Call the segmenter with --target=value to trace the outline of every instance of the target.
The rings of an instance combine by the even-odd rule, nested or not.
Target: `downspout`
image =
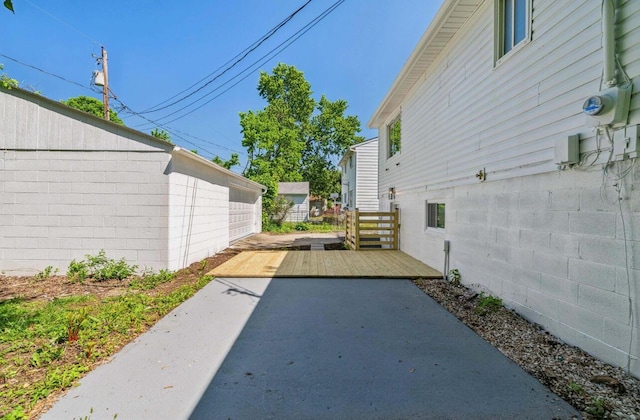
[[[614,87],[618,84],[615,73],[615,34],[614,30],[615,20],[615,11],[614,0],[603,0],[602,9],[602,33],[603,55],[603,81],[606,88]]]

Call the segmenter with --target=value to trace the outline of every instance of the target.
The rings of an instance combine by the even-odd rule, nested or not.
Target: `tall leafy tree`
[[[104,114],[104,106],[102,102],[96,98],[84,96],[70,98],[65,101],[60,101],[64,104],[88,113],[102,118]],[[109,111],[109,120],[120,125],[125,125],[123,121],[118,116],[116,112],[111,109]]]
[[[211,160],[212,162],[217,164],[227,169],[230,169],[234,166],[240,165],[240,162],[238,153],[232,153],[230,159],[226,160],[223,159],[216,155]]]
[[[365,140],[356,134],[360,131],[360,122],[356,116],[345,116],[347,102],[343,100],[330,101],[323,94],[318,102],[313,97],[311,87],[301,71],[292,66],[280,63],[273,69],[272,74],[261,72],[258,84],[259,95],[268,103],[262,110],[240,113],[240,122],[244,138],[242,144],[248,150],[249,161],[244,173],[247,177],[268,187],[268,191],[263,198],[264,210],[268,217],[275,211],[278,182],[310,181],[310,194],[328,199],[330,192],[338,192],[340,176],[336,165],[339,158],[352,145]]]

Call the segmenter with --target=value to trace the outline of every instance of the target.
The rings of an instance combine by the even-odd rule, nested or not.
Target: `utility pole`
[[[107,53],[106,49],[102,46],[102,61],[101,61],[104,79],[103,90],[104,117],[105,120],[109,120],[109,103],[108,105],[109,98],[108,75],[107,57]]]

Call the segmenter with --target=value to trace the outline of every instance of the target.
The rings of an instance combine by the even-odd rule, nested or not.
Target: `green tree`
[[[12,12],[15,13],[12,2],[12,0],[4,0],[3,5],[4,3],[5,8],[6,8]]]
[[[102,102],[96,98],[84,96],[70,98],[65,101],[61,101],[62,103],[74,108],[88,113],[102,118],[104,115],[104,106]],[[118,117],[117,113],[111,109],[109,109],[109,115],[110,121],[125,126],[124,122]]]
[[[222,159],[218,156],[214,156],[211,160],[212,162],[217,164],[227,169],[231,169],[234,166],[240,165],[239,157],[238,153],[232,153],[230,159],[228,160],[224,160]]]
[[[151,130],[150,134],[154,137],[167,142],[172,143],[170,134],[165,130],[163,129],[155,128]]]
[[[7,89],[16,88],[20,85],[19,84],[17,80],[12,78],[5,74],[3,70],[4,68],[2,64],[0,64],[0,86]]]
[[[328,199],[329,193],[339,191],[339,173],[337,169],[337,161],[351,145],[361,142],[364,138],[356,135],[360,130],[360,123],[357,117],[344,115],[348,104],[345,100],[330,101],[323,94],[319,102],[313,99],[311,87],[301,71],[292,66],[280,63],[274,68],[271,75],[262,71],[258,83],[258,93],[268,103],[262,110],[239,113],[243,136],[242,144],[248,150],[249,162],[243,175],[266,186],[269,190],[263,197],[263,209],[268,223],[275,211],[278,182],[310,181],[310,194]]]

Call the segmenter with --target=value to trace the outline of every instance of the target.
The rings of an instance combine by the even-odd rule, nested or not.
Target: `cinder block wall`
[[[170,202],[169,227],[169,269],[173,270],[185,267],[195,261],[199,261],[216,253],[226,248],[229,243],[229,192],[228,179],[220,174],[216,174],[204,167],[203,163],[198,163],[176,155],[173,159],[168,170],[170,178],[169,198]]]
[[[429,233],[413,224],[403,223],[401,230],[401,246],[403,250],[442,270],[444,258],[443,239],[451,240],[451,268],[458,268],[465,284],[501,297],[505,304],[565,341],[615,365],[626,367],[628,353],[631,348],[631,372],[640,377],[640,333],[638,318],[640,284],[640,196],[634,188],[636,180],[625,182],[622,204],[624,223],[620,215],[617,193],[609,186],[602,189],[602,171],[582,172],[573,170],[405,195],[400,198],[401,218],[405,220],[425,220],[425,199],[446,202],[446,233]],[[632,329],[629,316],[629,294],[636,320]],[[627,265],[630,275],[627,283]]]
[[[0,218],[0,272],[7,274],[34,274],[50,265],[64,273],[72,259],[83,259],[87,253],[94,254],[105,248],[109,257],[118,259],[123,257],[131,263],[157,268],[166,268],[168,228],[168,176],[164,174],[171,156],[172,147],[140,133],[105,122],[47,99],[18,90],[0,92]]]

